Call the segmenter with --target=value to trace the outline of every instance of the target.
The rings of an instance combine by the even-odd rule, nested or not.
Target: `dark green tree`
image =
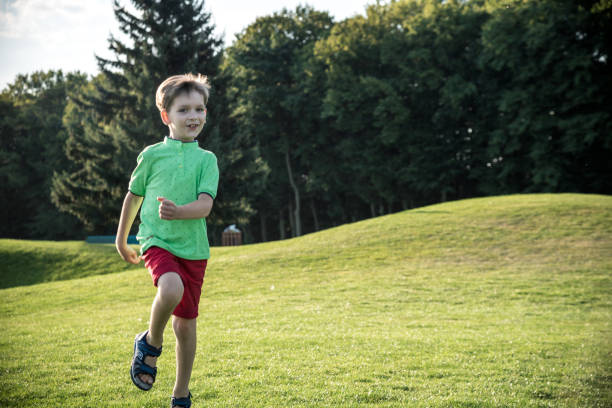
[[[336,24],[327,40],[318,42],[316,50],[317,55],[326,66],[327,80],[325,85],[326,91],[322,114],[329,123],[331,132],[327,135],[327,144],[334,149],[332,154],[336,159],[330,173],[331,190],[347,197],[341,211],[342,221],[346,221],[347,212],[352,213],[356,210],[355,201],[366,207],[371,207],[372,216],[376,213],[378,205],[392,201],[394,177],[383,177],[390,174],[385,170],[393,160],[394,142],[386,144],[381,143],[380,122],[375,119],[383,101],[396,95],[395,88],[381,79],[384,75],[384,68],[381,62],[381,44],[388,30],[382,23],[384,6],[369,6],[367,17],[357,16]]]
[[[485,193],[535,192],[548,191],[552,192],[573,191],[608,193],[612,191],[612,172],[608,162],[612,151],[612,110],[609,103],[612,89],[612,78],[605,32],[598,30],[611,25],[610,8],[586,8],[571,0],[539,2],[535,1],[509,2],[493,11],[490,21],[484,26],[482,34],[483,51],[479,59],[484,82],[491,84],[488,100],[492,102],[486,117],[495,119],[489,121],[486,167],[480,174],[481,188]]]
[[[204,10],[204,2],[192,0],[131,0],[136,12],[132,14],[116,0],[113,7],[121,30],[129,40],[123,42],[111,35],[108,48],[114,53],[114,59],[97,58],[101,74],[98,78],[71,99],[73,103],[66,117],[67,126],[70,136],[66,147],[68,156],[75,163],[73,168],[58,175],[54,180],[54,201],[59,208],[79,217],[90,231],[101,233],[112,233],[116,227],[120,207],[137,154],[147,145],[159,142],[167,133],[155,104],[155,92],[158,85],[168,76],[188,72],[201,73],[214,78],[218,71],[222,41],[214,36],[211,15]],[[209,122],[204,131],[204,135],[215,127],[215,107],[212,103],[209,109]],[[207,143],[199,141],[205,148]]]
[[[8,198],[8,204],[4,207],[0,224],[0,235],[4,237],[23,238],[54,239],[79,238],[82,234],[82,227],[76,218],[59,212],[51,202],[50,193],[53,173],[68,166],[68,161],[63,150],[67,135],[61,122],[66,104],[67,94],[87,81],[85,74],[75,73],[62,74],[62,71],[39,72],[26,75],[19,75],[14,82],[10,84],[0,96],[3,114],[0,120],[0,179],[0,191],[3,196]]]
[[[0,237],[22,238],[27,235],[24,226],[28,221],[32,210],[31,199],[26,188],[28,184],[28,173],[24,167],[25,161],[22,155],[23,145],[28,145],[19,129],[19,111],[12,97],[5,91],[0,96],[0,108],[4,114],[0,117],[0,194],[8,199],[2,209],[0,220]]]
[[[260,197],[260,192],[264,189],[268,168],[261,158],[256,139],[243,132],[239,132],[236,120],[230,115],[230,94],[228,90],[231,78],[228,70],[222,69],[215,78],[209,105],[214,107],[215,117],[214,126],[207,130],[205,135],[206,147],[217,154],[219,169],[221,177],[213,211],[207,222],[208,234],[212,244],[218,245],[224,228],[231,224],[236,224],[243,232],[243,242],[251,242],[255,239],[252,234],[251,218],[255,215],[255,203]]]
[[[426,201],[442,201],[466,197],[476,193],[471,169],[479,162],[478,155],[481,148],[476,137],[481,130],[476,126],[482,95],[480,77],[475,62],[481,51],[480,40],[481,27],[489,16],[476,2],[448,1],[428,1],[421,14],[405,27],[404,32],[410,31],[414,32],[405,36],[404,49],[409,50],[404,60],[400,55],[397,48],[388,53],[402,69],[396,80],[406,79],[405,94],[411,114],[408,129],[415,131],[406,141],[405,149],[411,152],[406,174],[415,190]]]
[[[342,158],[338,171],[360,201],[370,206],[372,216],[419,203],[468,195],[471,190],[469,175],[472,146],[470,135],[476,115],[477,82],[474,60],[478,54],[480,29],[485,16],[474,4],[455,1],[410,1],[370,6],[365,17],[358,16],[338,24],[328,39],[317,46],[319,57],[327,63],[328,81],[324,112],[338,133],[334,145],[338,147],[337,156]]]
[[[284,237],[284,220],[287,213],[293,236],[302,235],[302,208],[304,197],[304,186],[311,163],[306,165],[303,159],[305,150],[314,147],[309,142],[313,132],[317,131],[317,123],[320,116],[318,111],[311,109],[312,96],[304,85],[305,67],[315,42],[327,35],[332,25],[332,18],[326,13],[318,12],[309,7],[297,7],[295,11],[283,10],[270,16],[259,18],[238,36],[233,46],[228,49],[226,69],[231,80],[229,93],[232,101],[232,115],[236,120],[238,137],[257,139],[263,158],[270,170],[265,189],[260,192],[261,199],[255,199],[255,208],[263,219],[261,225],[267,225],[266,218],[278,219],[280,238]]]

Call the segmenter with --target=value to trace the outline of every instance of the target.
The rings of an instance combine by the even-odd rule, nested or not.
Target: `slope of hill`
[[[82,241],[59,242],[0,239],[0,289],[18,286],[31,285],[43,282],[72,279],[95,275],[118,272],[136,268],[122,261],[118,256],[114,246],[110,244],[88,244]]]
[[[359,405],[382,407],[536,407],[611,406],[612,394],[612,197],[592,195],[544,194],[472,199],[436,205],[348,225],[286,241],[230,248],[214,248],[206,278],[199,319],[199,349],[191,387],[196,406],[221,407],[353,407]],[[160,376],[153,391],[143,394],[134,389],[128,375],[134,333],[144,330],[154,290],[145,270],[140,268],[123,272],[0,290],[0,406],[53,407],[141,407],[166,406],[172,385],[174,337],[168,328],[164,354],[159,362]]]

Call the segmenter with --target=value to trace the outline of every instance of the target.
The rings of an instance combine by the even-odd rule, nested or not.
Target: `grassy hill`
[[[196,407],[609,407],[612,399],[612,196],[562,194],[558,195],[520,195],[451,202],[364,221],[286,241],[231,248],[213,248],[200,308],[198,352],[191,387]],[[73,261],[38,258],[55,279],[81,278],[30,285],[47,279],[45,274],[29,279],[16,260],[10,266],[29,286],[0,289],[0,406],[43,407],[166,407],[174,380],[173,335],[168,328],[156,386],[148,393],[139,392],[128,379],[134,334],[146,328],[150,304],[155,293],[145,269],[87,263],[96,247],[73,243],[37,243],[41,253],[63,254]],[[33,242],[0,241],[3,257]],[[107,274],[113,267],[124,272]]]
[[[126,263],[117,256],[116,250],[113,244],[89,244],[82,241],[64,242],[14,240],[6,239],[0,239],[0,289],[18,286],[31,285],[43,282],[81,278],[89,276],[123,271],[139,268]]]

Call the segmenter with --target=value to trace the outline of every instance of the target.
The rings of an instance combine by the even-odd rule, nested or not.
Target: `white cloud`
[[[0,0],[0,83],[0,89],[13,80],[18,73],[24,74],[39,70],[61,69],[65,71],[79,70],[93,75],[98,71],[94,54],[112,59],[108,46],[108,39],[111,32],[120,39],[125,39],[114,16],[112,0]],[[358,13],[364,13],[365,5],[375,0],[205,0],[205,9],[211,13],[218,35],[225,31],[226,46],[232,43],[235,35],[259,16],[268,15],[283,8],[294,9],[297,4],[311,4],[316,10],[327,10],[339,20]],[[119,2],[134,14],[135,9],[129,0],[122,0]]]
[[[15,0],[7,2],[3,1],[0,10],[0,50],[3,62],[0,77],[2,84],[12,81],[17,73],[29,73],[37,70],[60,69],[67,71],[78,70],[94,74],[97,70],[94,52],[104,56],[108,45],[107,39],[111,31],[117,32],[111,0],[90,0],[86,2],[77,0]]]
[[[3,7],[0,17],[0,37],[7,38],[30,38],[48,41],[56,41],[79,38],[74,36],[78,34],[85,34],[92,29],[107,28],[107,19],[103,17],[112,13],[112,9],[108,1],[94,1],[82,2],[74,0],[16,0]]]

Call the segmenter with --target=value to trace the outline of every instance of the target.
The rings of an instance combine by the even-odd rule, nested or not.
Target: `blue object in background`
[[[116,236],[114,235],[98,235],[96,236],[87,236],[85,241],[88,243],[94,244],[111,243],[115,243]],[[128,244],[138,244],[138,242],[135,235],[129,235],[127,241]]]

